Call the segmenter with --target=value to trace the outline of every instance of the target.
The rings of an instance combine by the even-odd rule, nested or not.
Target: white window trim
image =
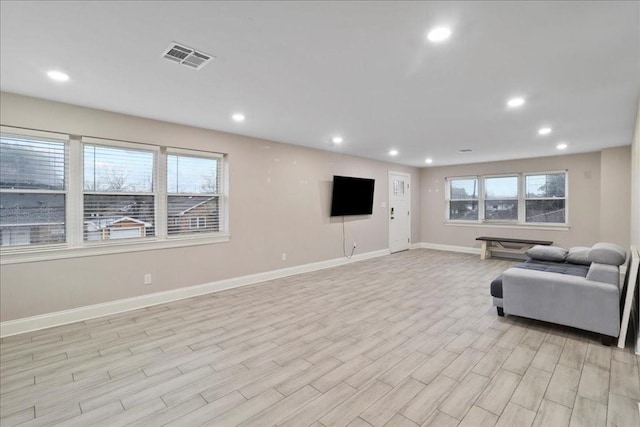
[[[5,133],[51,139],[57,139],[65,142],[67,151],[66,184],[66,243],[8,247],[1,247],[0,265],[104,255],[213,244],[229,242],[231,238],[229,231],[228,210],[226,200],[228,196],[228,163],[224,154],[139,143],[100,138],[73,135],[5,126],[0,126],[0,131]],[[83,143],[154,151],[154,183],[153,194],[155,198],[155,218],[156,236],[130,239],[120,239],[100,241],[83,241],[83,234],[83,150]],[[221,170],[218,195],[223,228],[219,232],[196,233],[192,234],[167,236],[166,197],[166,167],[166,156],[167,152],[187,155],[220,159]],[[86,192],[100,194],[104,192]],[[60,193],[56,190],[47,192]],[[33,191],[39,193],[44,191]]]
[[[570,230],[569,215],[569,174],[568,170],[554,170],[552,171],[543,171],[510,173],[479,175],[445,177],[445,218],[444,225],[453,226],[458,226],[500,228],[529,229],[542,230],[540,229],[566,231]],[[526,222],[525,206],[526,200],[542,200],[540,199],[530,199],[526,198],[526,177],[534,175],[557,174],[565,174],[565,196],[563,199],[565,202],[565,223],[540,223]],[[518,176],[518,221],[485,220],[485,201],[494,199],[486,199],[484,182],[486,178],[507,177],[511,176]],[[471,179],[478,179],[478,220],[469,220],[449,219],[450,207],[450,184],[451,180]],[[548,198],[551,200],[560,200],[558,199]]]

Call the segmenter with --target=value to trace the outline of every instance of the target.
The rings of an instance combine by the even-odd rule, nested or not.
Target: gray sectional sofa
[[[621,295],[620,266],[626,262],[626,251],[613,243],[597,243],[592,248],[579,247],[568,250],[552,246],[537,246],[527,251],[527,261],[511,267],[491,283],[491,294],[499,315],[510,314],[573,327],[601,334],[603,343],[610,345],[620,332],[620,299]]]

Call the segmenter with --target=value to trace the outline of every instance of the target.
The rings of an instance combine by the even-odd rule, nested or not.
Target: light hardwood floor
[[[640,398],[639,359],[631,351],[602,346],[593,334],[516,317],[498,318],[491,304],[489,282],[512,262],[494,259],[481,261],[478,256],[427,250],[416,250],[116,315],[7,338],[1,340],[0,423],[3,427],[47,425],[92,426],[104,425],[173,426],[354,426],[638,426],[638,402]]]

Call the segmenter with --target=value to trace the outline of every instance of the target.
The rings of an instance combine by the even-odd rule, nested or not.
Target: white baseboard
[[[119,313],[206,294],[289,276],[338,266],[350,263],[387,255],[391,252],[387,249],[354,255],[351,259],[341,258],[328,260],[260,273],[217,281],[178,289],[150,294],[93,305],[24,318],[4,322],[0,322],[0,337],[5,337],[71,323]]]
[[[431,243],[427,242],[423,242],[419,244],[421,248],[437,250],[455,252],[472,254],[479,255],[482,249],[478,248],[460,246],[448,245]]]

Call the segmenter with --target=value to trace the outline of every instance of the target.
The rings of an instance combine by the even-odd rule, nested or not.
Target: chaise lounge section
[[[620,246],[608,243],[597,243],[592,248],[576,247],[569,250],[552,246],[537,246],[527,251],[528,260],[508,269],[491,283],[491,294],[499,315],[510,314],[573,327],[601,334],[603,344],[610,345],[620,332],[620,299],[621,295],[620,266],[626,262],[626,252]]]

